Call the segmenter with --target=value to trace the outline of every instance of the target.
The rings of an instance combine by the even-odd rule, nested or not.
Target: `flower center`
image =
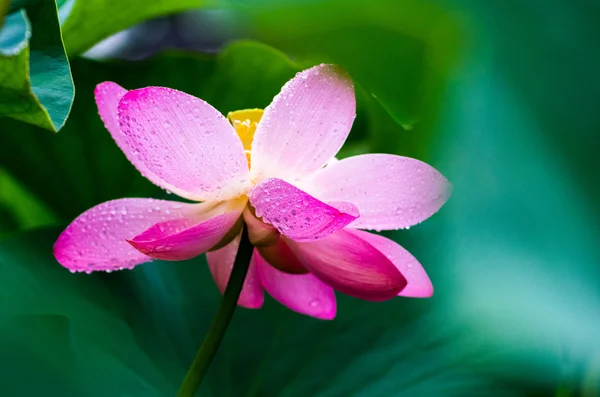
[[[257,125],[263,114],[263,109],[246,109],[230,112],[228,113],[227,117],[235,129],[242,142],[246,155],[249,169],[250,167],[250,158],[252,142]]]

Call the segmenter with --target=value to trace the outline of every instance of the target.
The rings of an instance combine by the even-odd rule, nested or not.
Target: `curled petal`
[[[290,309],[303,314],[317,318],[329,320],[334,318],[336,313],[336,301],[335,294],[332,288],[311,274],[288,274],[274,268],[258,254],[255,249],[254,257],[256,258],[257,268],[262,284],[272,297]]]
[[[236,238],[227,245],[222,248],[207,253],[207,260],[210,271],[217,286],[220,292],[224,293],[227,284],[232,271],[234,262],[238,249],[240,241],[240,234]],[[250,263],[249,269],[237,304],[246,308],[254,309],[262,307],[264,299],[263,290],[257,270],[257,264],[256,253],[254,253]]]
[[[159,223],[155,225],[128,241],[135,249],[152,258],[164,260],[186,260],[197,256],[216,246],[230,231],[241,217],[241,211],[231,211],[200,222],[193,218],[172,220]]]
[[[350,230],[351,233],[359,237],[374,247],[387,257],[397,268],[407,280],[407,286],[398,294],[401,296],[417,298],[425,298],[433,295],[433,286],[427,274],[421,264],[408,251],[392,240],[382,236],[359,230]]]
[[[320,65],[299,73],[286,84],[265,110],[262,118],[257,127],[252,144],[251,161],[251,173],[253,181],[261,181],[267,178],[279,178],[291,181],[309,175],[325,165],[340,149],[350,131],[355,115],[355,98],[353,85],[348,75],[337,67],[332,65]]]
[[[337,161],[317,172],[305,187],[308,192],[325,201],[347,201],[356,205],[361,216],[349,226],[356,228],[383,230],[405,228],[421,222],[437,212],[450,196],[451,187],[448,181],[436,170],[427,164],[415,159],[387,154],[366,154]]]
[[[81,214],[62,232],[54,246],[54,255],[59,263],[72,271],[108,271],[132,268],[137,265],[148,261],[152,259],[139,252],[129,245],[126,240],[132,238],[157,223],[182,218],[194,216],[201,211],[202,205],[160,200],[131,198],[115,200],[100,204]]]
[[[407,281],[392,262],[383,254],[369,243],[350,232],[345,230],[340,230],[323,239],[310,242],[297,242],[289,241],[289,246],[303,265],[314,275],[335,289],[347,294],[364,300],[379,301],[390,299],[396,296],[406,286]]]
[[[251,203],[256,211],[256,215],[279,230],[282,234],[296,241],[309,241],[323,238],[344,227],[356,219],[359,215],[357,209],[352,204],[343,202],[330,205],[320,201],[283,180],[272,178],[262,182],[249,191],[248,195]]]
[[[127,92],[118,103],[119,137],[115,139],[130,161],[152,182],[183,197],[197,201],[222,201],[237,197],[245,192],[251,186],[246,158],[242,144],[230,123],[215,109],[207,103],[195,97],[173,89],[158,87],[149,87]]]

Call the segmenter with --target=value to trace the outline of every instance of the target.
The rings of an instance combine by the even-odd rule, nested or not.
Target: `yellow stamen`
[[[263,109],[246,109],[230,112],[228,113],[227,117],[235,129],[242,142],[246,155],[249,168],[250,166],[250,159],[251,147],[256,127],[263,114]]]

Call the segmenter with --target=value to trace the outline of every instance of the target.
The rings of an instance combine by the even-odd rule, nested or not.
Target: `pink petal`
[[[179,218],[191,216],[200,211],[201,205],[150,199],[139,199],[131,198],[110,201],[98,205],[85,212],[75,219],[61,234],[54,246],[54,255],[59,263],[72,271],[82,271],[89,272],[103,270],[111,271],[126,268],[132,268],[137,265],[152,259],[139,252],[129,245],[126,240],[132,238],[157,223]]]
[[[335,206],[325,204],[283,180],[272,178],[264,181],[257,185],[249,191],[248,195],[250,202],[255,208],[257,217],[262,217],[264,221],[273,225],[284,235],[294,240],[299,241],[313,240],[323,238],[336,231],[341,229],[356,219],[359,215],[355,207],[349,203],[335,203]]]
[[[127,136],[121,133],[121,129],[119,125],[117,109],[120,100],[128,91],[114,82],[107,81],[97,85],[95,91],[95,98],[100,116],[103,121],[106,128],[110,133],[117,145],[122,151],[128,159],[136,168],[140,173],[148,178],[154,183],[164,188],[165,184],[151,178],[153,174],[148,168],[145,163],[140,161],[139,158],[130,151],[127,144]]]
[[[419,298],[429,297],[433,295],[433,286],[423,267],[409,252],[392,240],[382,236],[359,230],[353,230],[352,233],[370,244],[386,256],[397,268],[407,280],[407,286],[398,294],[401,296]]]
[[[256,247],[262,258],[266,260],[273,267],[286,273],[301,274],[306,274],[308,271],[297,258],[295,254],[291,250],[286,242],[287,239],[280,235],[279,235],[276,242],[270,245],[256,246]]]
[[[231,211],[200,222],[193,218],[171,220],[156,224],[128,241],[135,249],[152,258],[164,260],[186,260],[197,256],[209,250],[219,243],[233,227],[241,216],[241,211]]]
[[[247,161],[242,144],[233,127],[218,111],[202,100],[176,90],[159,87],[149,87],[127,92],[118,103],[118,114],[121,136],[115,140],[125,143],[121,147],[131,162],[152,182],[183,197],[198,201],[221,201],[237,197],[246,192],[250,185]]]
[[[120,131],[117,115],[117,107],[120,100],[128,91],[114,82],[104,82],[97,85],[94,93],[96,102],[100,116],[106,128],[111,134],[121,149],[124,149],[124,143]]]
[[[289,246],[303,265],[313,274],[335,289],[352,296],[371,301],[380,301],[393,298],[406,286],[407,281],[392,262],[383,254],[369,243],[350,232],[345,230],[341,230],[323,239],[311,242],[297,242],[289,241]]]
[[[251,174],[254,181],[275,177],[292,181],[312,173],[325,165],[338,151],[346,139],[355,117],[355,98],[353,85],[348,75],[334,65],[320,65],[299,73],[283,87],[281,91],[266,109],[262,118],[257,127],[252,145],[251,160]]]
[[[353,222],[350,227],[383,230],[404,228],[420,223],[438,211],[450,196],[451,185],[437,170],[423,162],[410,158],[386,154],[367,154],[344,159],[330,165],[316,173],[312,180],[312,186],[305,186],[308,192],[325,201],[346,201],[355,204],[360,213],[360,218]]]
[[[336,302],[334,290],[314,276],[310,274],[293,274],[285,273],[276,269],[263,259],[255,249],[255,254],[258,271],[262,284],[272,297],[290,309],[303,314],[317,318],[322,319],[330,320],[334,318],[336,313]]]
[[[232,242],[220,249],[206,253],[208,265],[214,280],[220,292],[224,293],[228,281],[231,273],[240,242],[240,234]],[[257,270],[257,256],[255,252],[252,258],[250,265],[238,302],[240,306],[252,309],[262,307],[264,299],[263,290]]]

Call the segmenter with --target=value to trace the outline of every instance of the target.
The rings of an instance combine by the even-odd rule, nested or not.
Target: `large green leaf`
[[[597,373],[600,344],[598,337],[600,302],[600,210],[599,165],[598,161],[600,121],[594,108],[595,98],[600,97],[600,84],[595,76],[600,67],[598,8],[586,2],[558,2],[549,7],[534,1],[516,3],[500,1],[483,3],[472,0],[470,11],[479,24],[474,24],[468,51],[448,90],[445,114],[441,119],[434,160],[454,184],[454,195],[440,215],[445,226],[436,231],[444,248],[434,260],[447,269],[439,277],[455,292],[447,303],[458,320],[465,323],[479,342],[492,349],[502,348],[510,355],[499,365],[501,373],[523,382],[535,381],[542,385],[554,385],[562,378],[583,395],[598,395],[600,384],[591,374]],[[426,223],[421,230],[433,232]]]
[[[135,334],[131,331],[139,316],[138,309],[139,303],[133,295],[129,299],[112,290],[118,285],[100,276],[79,277],[58,266],[51,256],[51,245],[57,233],[39,232],[3,240],[0,244],[0,267],[3,274],[0,291],[0,309],[1,335],[0,354],[3,375],[0,382],[4,394],[24,396],[44,395],[52,389],[52,395],[71,396],[121,396],[138,395],[159,396],[157,389],[167,384],[168,372],[159,371],[145,349],[156,346],[157,358],[166,356],[169,361],[173,359],[162,329],[150,329],[144,334]],[[31,368],[35,368],[35,382],[31,379]]]
[[[200,7],[206,4],[206,0],[158,0],[154,1],[138,0],[119,1],[101,0],[66,0],[61,8],[61,13],[67,15],[63,25],[63,30],[66,49],[70,56],[80,54],[103,39],[135,24],[154,17],[170,14]]]
[[[50,250],[58,231],[47,230],[18,234],[0,241],[0,336],[0,365],[3,375],[0,385],[7,395],[34,396],[49,390],[60,396],[157,396],[174,395],[199,342],[207,330],[220,298],[203,258],[177,263],[159,262],[143,265],[130,272],[94,275],[72,274],[55,262]],[[200,394],[207,396],[370,396],[452,396],[509,395],[507,389],[491,383],[486,375],[478,372],[463,360],[473,353],[460,351],[461,339],[450,323],[446,328],[434,328],[431,315],[440,301],[399,299],[378,305],[340,296],[338,319],[326,322],[295,314],[270,299],[260,311],[239,309]],[[40,372],[35,382],[29,381],[32,367]]]
[[[12,8],[17,10],[8,15],[0,32],[0,116],[8,117],[56,132],[62,127],[69,113],[74,95],[74,88],[68,61],[64,50],[55,0],[36,0],[15,3]],[[22,5],[23,9],[16,9]]]
[[[429,2],[409,0],[376,0],[367,2],[352,0],[331,0],[315,2],[289,2],[286,6],[276,5],[272,0],[255,0],[240,6],[240,17],[250,19],[255,37],[291,54],[304,65],[319,62],[329,62],[338,64],[349,71],[355,81],[385,109],[397,123],[411,129],[417,122],[427,125],[433,124],[438,106],[442,78],[446,77],[458,46],[459,33],[457,21],[447,9]]]

